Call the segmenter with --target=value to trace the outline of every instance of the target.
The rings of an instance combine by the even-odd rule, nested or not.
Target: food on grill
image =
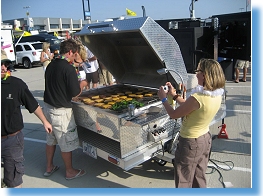
[[[91,99],[96,100],[94,99],[99,99],[100,98],[98,94],[97,96],[92,96]]]
[[[101,103],[105,100],[103,99],[98,99],[94,100],[96,103]]]
[[[106,104],[99,106],[103,109],[109,109],[113,106],[112,105]]]
[[[87,101],[91,101],[91,99],[89,98],[83,98],[82,100],[83,102]]]
[[[135,94],[128,94],[129,97],[136,98],[138,96]]]
[[[91,100],[89,101],[83,101],[84,103],[88,105],[92,105],[95,104],[95,101]]]
[[[112,100],[112,97],[105,97],[104,100]]]
[[[92,106],[100,107],[105,104],[103,103],[96,103]]]
[[[143,95],[146,97],[150,97],[154,95],[150,93],[149,93]]]
[[[122,111],[123,109],[127,109],[128,105],[128,104],[132,104],[135,105],[136,109],[137,108],[144,106],[144,104],[138,101],[134,100],[129,101],[123,100],[124,101],[116,102],[116,103],[112,105],[111,109],[115,111]]]
[[[136,95],[136,98],[143,98],[143,95]]]
[[[79,99],[84,103],[88,105],[92,105],[98,107],[102,109],[109,109],[120,112],[123,110],[127,111],[127,107],[130,103],[134,104],[136,108],[142,107],[144,105],[143,100],[143,98],[151,97],[157,94],[157,91],[140,87],[137,88],[133,87],[127,87],[125,86],[121,88],[115,88],[111,87],[111,88],[106,90],[93,92],[89,95],[85,95]]]
[[[122,99],[126,99],[128,97],[126,96],[121,96],[118,98]]]

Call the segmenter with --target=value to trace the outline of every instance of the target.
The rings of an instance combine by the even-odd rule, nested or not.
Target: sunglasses
[[[195,73],[200,72],[204,72],[201,70],[196,70],[194,71]]]

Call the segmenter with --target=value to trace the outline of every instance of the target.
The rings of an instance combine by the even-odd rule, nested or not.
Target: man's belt
[[[19,133],[20,133],[21,130],[20,130],[16,132],[5,136],[1,136],[2,139],[5,138],[17,135]]]

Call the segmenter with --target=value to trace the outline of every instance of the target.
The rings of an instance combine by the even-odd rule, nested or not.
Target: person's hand
[[[43,125],[47,133],[51,133],[52,131],[52,126],[48,121],[43,124]]]
[[[167,96],[163,88],[165,86],[161,86],[159,89],[157,94],[160,100],[162,100],[167,97]]]
[[[54,53],[50,53],[50,59],[53,59],[54,55]]]
[[[167,85],[169,89],[168,93],[173,97],[176,93],[176,90],[175,89],[170,82],[167,82],[166,85]]]
[[[78,97],[77,95],[77,97],[73,97],[72,100],[73,101],[77,102],[80,101]]]

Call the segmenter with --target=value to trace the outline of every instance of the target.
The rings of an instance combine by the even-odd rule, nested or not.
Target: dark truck
[[[15,40],[15,43],[19,40],[19,43],[30,42],[35,42],[39,41],[42,42],[46,42],[50,43],[50,49],[52,53],[54,53],[55,58],[58,54],[59,56],[59,51],[61,40],[54,36],[50,35],[46,33],[42,33],[40,34],[34,35],[23,37],[20,40],[19,39]]]

